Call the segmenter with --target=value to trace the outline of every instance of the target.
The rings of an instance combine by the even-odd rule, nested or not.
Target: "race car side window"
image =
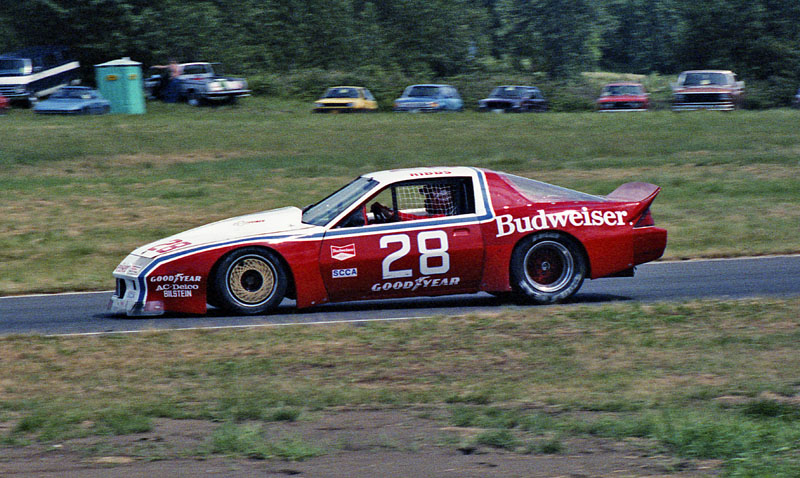
[[[404,181],[385,188],[371,198],[354,213],[340,223],[337,227],[353,227],[366,225],[413,221],[475,213],[475,206],[471,178],[447,178],[445,179]],[[362,211],[365,219],[361,220],[360,211]]]

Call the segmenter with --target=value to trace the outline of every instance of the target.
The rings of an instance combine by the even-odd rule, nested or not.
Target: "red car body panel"
[[[367,224],[357,227],[338,227],[332,223],[324,227],[306,227],[300,232],[262,234],[258,237],[197,243],[189,231],[138,249],[117,267],[118,290],[112,299],[112,310],[133,315],[172,312],[199,314],[206,313],[216,265],[228,253],[244,247],[261,247],[276,252],[290,274],[288,296],[295,298],[297,307],[303,308],[328,302],[481,292],[510,292],[510,262],[515,246],[528,235],[545,231],[557,231],[574,239],[580,246],[588,264],[587,277],[593,279],[632,271],[634,265],[660,258],[666,246],[666,231],[653,226],[649,208],[661,188],[647,183],[627,183],[605,197],[583,195],[588,199],[564,201],[532,200],[516,187],[508,175],[488,170],[460,167],[456,168],[424,168],[391,172],[399,182],[439,176],[471,181],[476,204],[474,213],[457,216],[388,224]],[[365,206],[377,193],[372,191],[356,202],[353,211]],[[245,223],[259,220],[233,222],[231,229]]]
[[[649,96],[642,85],[638,83],[628,82],[622,82],[618,83],[612,83],[605,85],[603,94],[596,101],[597,110],[603,112],[626,111],[646,111],[649,107]],[[637,90],[641,94],[636,94]]]

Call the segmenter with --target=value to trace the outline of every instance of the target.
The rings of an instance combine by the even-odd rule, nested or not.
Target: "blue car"
[[[110,112],[110,102],[104,98],[98,91],[88,87],[68,86],[60,89],[53,94],[47,99],[36,103],[33,109],[36,113],[47,114],[104,114]]]
[[[463,107],[463,101],[455,88],[449,85],[439,84],[421,84],[407,87],[400,98],[395,100],[393,111],[402,112],[426,112],[449,111],[462,111]]]

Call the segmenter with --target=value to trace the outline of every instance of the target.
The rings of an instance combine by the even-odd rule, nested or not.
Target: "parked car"
[[[673,102],[672,107],[673,111],[696,110],[700,109],[730,111],[736,109],[741,103],[744,93],[744,81],[738,81],[734,72],[726,70],[693,70],[682,72],[679,76],[677,82],[672,84],[673,96]]]
[[[597,111],[604,112],[627,111],[647,111],[649,107],[649,96],[644,87],[640,83],[626,82],[621,82],[617,83],[611,83],[604,86],[600,96],[596,101]]]
[[[329,88],[323,96],[315,102],[313,112],[317,113],[358,112],[362,112],[377,111],[378,107],[376,100],[367,88],[354,86],[338,86]]]
[[[544,96],[538,88],[531,86],[497,86],[490,94],[488,98],[479,100],[478,105],[479,112],[485,112],[489,111],[498,112],[525,112],[534,111],[543,112],[548,110],[548,103]]]
[[[111,108],[110,102],[103,97],[99,91],[88,87],[76,86],[68,86],[62,88],[54,93],[47,99],[37,102],[33,109],[36,113],[45,114],[104,114],[109,112]]]
[[[800,108],[800,88],[799,88],[795,96],[794,95],[793,106],[795,108]]]
[[[15,52],[0,55],[0,93],[12,102],[25,103],[32,106],[41,98],[51,94],[63,86],[79,84],[79,62],[75,60],[68,48],[57,46],[41,46],[23,49]]]
[[[4,96],[0,94],[0,114],[5,114],[5,113],[9,107],[10,103],[8,99]]]
[[[667,230],[655,227],[650,208],[660,189],[656,184],[625,183],[606,196],[596,196],[505,173],[470,167],[431,167],[377,172],[360,176],[321,201],[304,208],[287,207],[224,220],[176,234],[135,249],[112,272],[117,284],[108,308],[112,313],[131,315],[158,315],[166,312],[204,314],[208,304],[239,314],[262,314],[275,310],[285,297],[294,299],[295,307],[302,308],[329,302],[427,296],[484,291],[496,294],[511,292],[532,303],[551,303],[565,300],[577,292],[586,278],[633,276],[634,266],[660,258],[666,246]]]
[[[184,101],[193,106],[197,106],[208,103],[213,104],[233,103],[239,98],[249,96],[251,92],[245,79],[225,76],[216,73],[212,63],[201,62],[179,64],[181,74],[170,80],[169,67],[150,67],[144,83],[146,97],[153,99],[159,99],[169,102]]]
[[[463,107],[463,102],[458,92],[453,86],[441,84],[421,84],[408,86],[404,91],[400,98],[395,100],[393,111],[402,112],[428,112],[451,111],[462,111]]]

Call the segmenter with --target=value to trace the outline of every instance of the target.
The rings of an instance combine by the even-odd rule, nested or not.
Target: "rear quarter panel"
[[[588,261],[590,278],[604,277],[633,267],[633,227],[630,221],[630,204],[610,201],[588,202],[534,203],[519,194],[496,175],[487,174],[495,220],[482,224],[482,232],[486,249],[485,274],[482,289],[492,291],[510,291],[509,272],[510,258],[515,246],[528,235],[546,231],[556,231],[571,237],[581,245]]]

